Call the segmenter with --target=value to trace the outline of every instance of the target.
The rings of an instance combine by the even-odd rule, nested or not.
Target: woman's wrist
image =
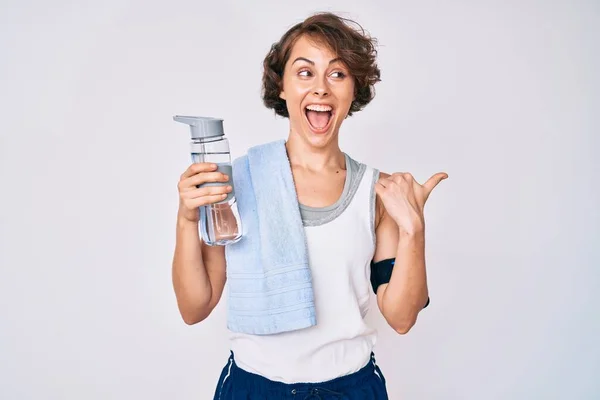
[[[177,223],[178,227],[183,227],[181,228],[190,227],[196,227],[197,229],[199,221],[197,217],[195,218],[188,216],[184,215],[184,213],[180,212],[178,212],[177,219]]]

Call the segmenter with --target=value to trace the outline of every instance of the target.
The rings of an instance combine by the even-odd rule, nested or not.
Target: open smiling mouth
[[[307,106],[304,111],[309,125],[311,129],[316,133],[325,133],[329,128],[334,116],[335,112],[332,106],[326,105],[319,105],[313,104]]]

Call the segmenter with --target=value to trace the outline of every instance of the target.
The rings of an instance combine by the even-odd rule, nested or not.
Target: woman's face
[[[323,146],[335,139],[354,99],[354,78],[350,75],[346,66],[325,46],[317,44],[302,36],[297,40],[292,49],[290,57],[285,66],[283,77],[283,89],[279,96],[286,101],[292,131],[301,136],[311,144],[317,146]]]

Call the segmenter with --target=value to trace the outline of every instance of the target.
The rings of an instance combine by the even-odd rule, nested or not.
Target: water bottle
[[[232,168],[229,144],[228,140],[224,137],[223,120],[209,117],[183,116],[176,115],[172,118],[177,122],[181,122],[189,125],[191,130],[191,154],[192,162],[197,163],[204,162],[217,164],[219,172],[226,174],[229,178],[229,182],[208,182],[197,187],[216,186],[225,186],[230,185],[233,189],[224,200],[216,203],[199,207],[200,219],[200,230],[203,241],[210,246],[225,245],[239,241],[242,236],[242,227],[235,197],[235,189],[232,178]]]

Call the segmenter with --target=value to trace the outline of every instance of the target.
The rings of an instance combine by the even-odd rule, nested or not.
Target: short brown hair
[[[263,63],[262,96],[265,107],[273,109],[277,115],[289,118],[286,102],[279,97],[282,89],[282,79],[285,66],[290,56],[292,47],[299,38],[306,34],[312,39],[324,44],[345,64],[355,81],[355,99],[352,103],[348,115],[350,116],[355,112],[362,110],[375,96],[374,84],[380,81],[380,71],[376,63],[377,52],[376,47],[377,40],[366,34],[364,29],[357,23],[329,12],[313,14],[302,22],[295,25],[284,34],[279,41],[273,44]],[[350,23],[357,25],[358,29],[351,28]]]

